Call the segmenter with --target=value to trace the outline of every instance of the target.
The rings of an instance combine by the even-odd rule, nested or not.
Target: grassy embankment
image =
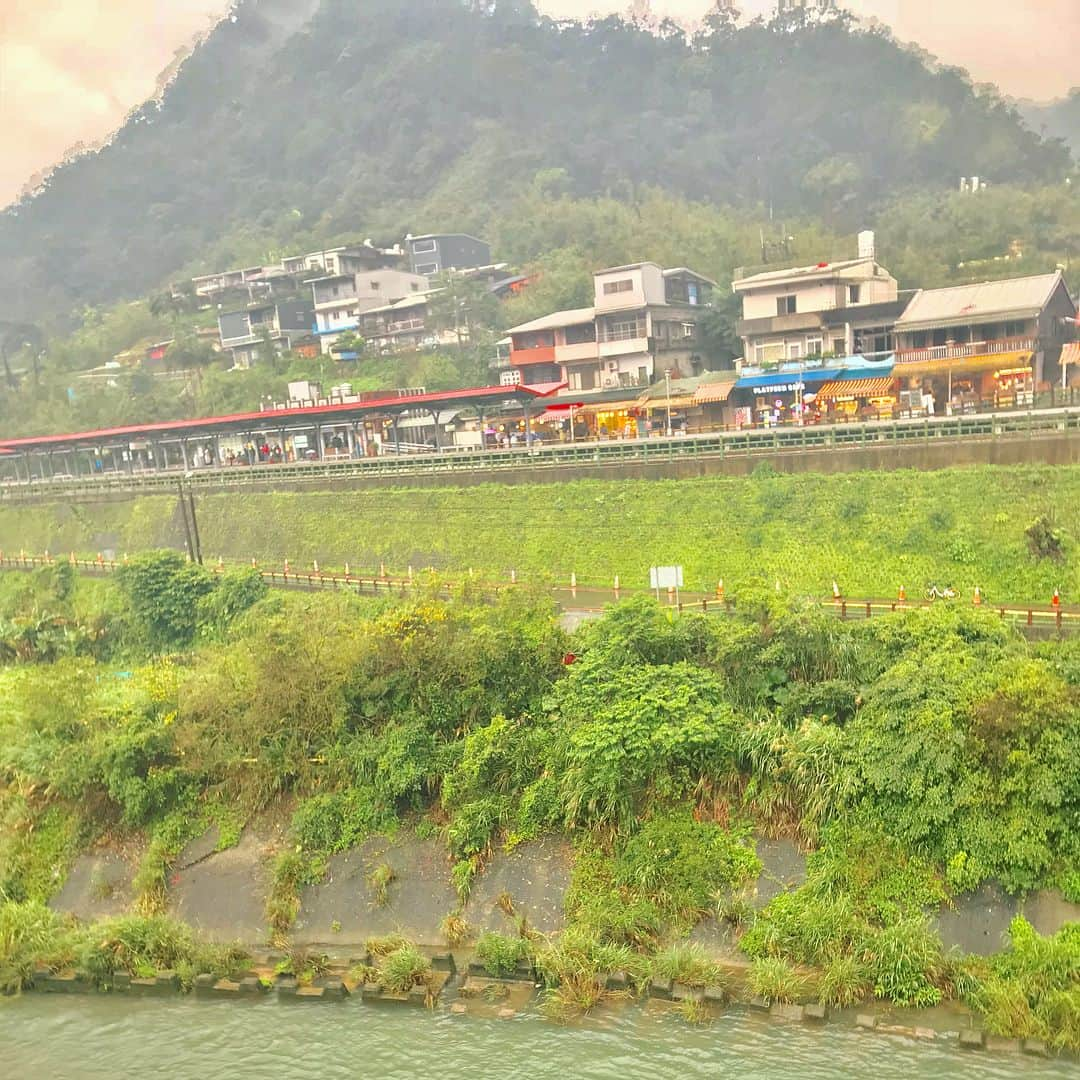
[[[481,576],[504,581],[513,568],[522,579],[567,581],[573,571],[581,584],[609,585],[617,573],[624,588],[645,587],[649,565],[681,563],[690,589],[712,590],[721,577],[730,589],[749,582],[779,580],[787,592],[808,595],[828,594],[835,579],[849,596],[893,597],[901,584],[915,596],[931,581],[969,592],[978,584],[990,601],[1046,603],[1056,587],[1068,601],[1080,598],[1080,467],[981,467],[938,471],[781,476],[760,472],[750,479],[717,477],[677,481],[616,480],[534,485],[322,493],[214,494],[200,496],[200,527],[206,556],[279,565],[287,556],[293,566],[352,567],[354,572],[429,567],[457,573],[473,567]],[[95,553],[103,548],[129,552],[182,543],[171,497],[150,497],[123,504],[0,508],[0,549]],[[1028,531],[1040,519],[1048,527],[1035,536]]]
[[[548,833],[567,836],[578,848],[562,935],[544,939],[521,918],[512,937],[484,935],[475,946],[491,970],[531,957],[551,989],[544,1005],[557,1018],[590,1008],[604,994],[602,972],[626,970],[639,987],[651,978],[714,986],[726,978],[713,957],[685,942],[692,926],[709,916],[731,923],[750,962],[749,989],[773,1001],[812,998],[838,1005],[875,998],[906,1007],[965,1000],[991,1031],[1080,1047],[1080,926],[1043,939],[1017,919],[1004,952],[989,960],[948,954],[925,913],[993,880],[1015,894],[1055,887],[1080,900],[1080,779],[1080,641],[1029,645],[990,615],[966,609],[913,611],[854,626],[780,600],[769,586],[742,589],[737,618],[677,617],[645,600],[629,602],[568,639],[543,601],[522,591],[491,605],[420,597],[377,603],[343,595],[270,595],[249,571],[216,580],[174,556],[136,559],[112,582],[79,581],[65,565],[0,582],[0,982],[17,986],[38,963],[102,974],[101,943],[132,966],[221,965],[232,957],[204,954],[177,928],[157,921],[169,907],[170,866],[184,842],[215,822],[227,844],[250,817],[285,800],[295,807],[288,842],[273,866],[265,917],[275,939],[287,944],[304,885],[322,881],[331,855],[402,827],[443,840],[462,901],[493,852]],[[135,884],[136,921],[85,934],[43,912],[77,850],[97,838],[147,840]],[[754,830],[793,837],[813,850],[806,884],[755,912],[746,891],[761,868],[748,836]],[[415,949],[394,941],[379,976],[396,983],[424,978]],[[460,908],[445,915],[447,941],[470,941]]]

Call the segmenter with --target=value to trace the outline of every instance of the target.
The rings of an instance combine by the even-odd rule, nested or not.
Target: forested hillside
[[[1080,86],[1072,89],[1068,95],[1056,101],[1045,103],[1023,102],[1020,106],[1021,113],[1033,129],[1050,137],[1064,140],[1071,148],[1074,154],[1080,154]]]
[[[1071,167],[1067,149],[1028,130],[1012,107],[991,93],[976,92],[961,71],[932,68],[882,34],[853,29],[844,21],[779,20],[738,30],[720,21],[692,41],[671,25],[657,34],[613,18],[578,25],[541,18],[527,0],[245,0],[185,65],[163,100],[138,110],[108,148],[59,168],[42,191],[0,218],[0,293],[9,318],[51,323],[74,308],[141,294],[182,271],[249,260],[346,235],[396,238],[409,229],[484,229],[539,173],[555,169],[570,196],[609,194],[631,200],[645,185],[704,202],[822,215],[846,231],[889,197],[914,190],[929,193],[954,187],[958,176],[976,173],[996,183],[1052,183]]]

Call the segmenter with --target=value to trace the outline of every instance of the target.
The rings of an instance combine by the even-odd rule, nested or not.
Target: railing
[[[833,597],[816,601],[823,610],[844,621],[868,619],[942,604],[956,608],[980,607],[1021,628],[1063,632],[1080,630],[1080,608],[1057,604],[1039,605],[1024,602],[988,603],[981,597],[974,600],[892,600]],[[270,587],[310,590],[342,590],[405,595],[420,584],[427,590],[432,584],[429,573],[416,574],[411,566],[406,573],[389,574],[386,567],[353,573],[347,564],[343,571],[319,567],[318,563],[297,568],[286,563],[281,567],[259,567],[255,559],[232,565],[257,568],[259,574]],[[575,612],[597,612],[609,603],[637,595],[652,595],[652,590],[619,587],[617,578],[614,587],[579,583],[576,574],[571,576],[571,584],[549,587],[559,606]],[[0,571],[29,571],[66,562],[79,571],[91,575],[110,575],[128,562],[128,556],[90,559],[69,556],[14,554],[0,552]],[[698,593],[666,593],[667,605],[679,612],[731,615],[738,611],[729,597]],[[483,600],[521,585],[515,572],[508,581],[494,582],[474,579],[471,571],[467,580],[438,580],[438,591],[448,597],[467,593]],[[221,574],[229,567],[220,559],[210,569]]]
[[[599,343],[608,343],[634,340],[646,337],[646,325],[643,321],[632,327],[628,326],[618,330],[603,328],[598,337]]]
[[[896,351],[896,360],[898,364],[951,359],[963,359],[977,356],[1029,351],[1036,351],[1038,340],[1032,337],[1020,337],[986,341],[948,344],[940,346],[932,346],[916,349],[902,349]]]

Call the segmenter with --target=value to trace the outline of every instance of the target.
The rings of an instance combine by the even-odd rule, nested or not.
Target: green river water
[[[705,1028],[690,1027],[679,1016],[633,1005],[573,1027],[558,1027],[529,1012],[510,1020],[455,1016],[446,1011],[343,1003],[297,1003],[67,997],[32,995],[0,1002],[0,1077],[81,1080],[134,1077],[205,1078],[339,1078],[540,1078],[616,1080],[679,1080],[691,1077],[737,1077],[741,1080],[810,1080],[839,1077],[926,1080],[948,1077],[1044,1078],[1080,1075],[1077,1063],[959,1050],[953,1038],[926,1042],[860,1031],[839,1023],[820,1028],[774,1022],[757,1015],[732,1010]]]

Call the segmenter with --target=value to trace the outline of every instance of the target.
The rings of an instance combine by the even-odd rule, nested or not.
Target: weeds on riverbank
[[[34,902],[18,903],[0,903],[0,989],[11,993],[27,985],[34,969],[41,967],[83,975],[99,986],[107,985],[115,973],[121,971],[148,978],[161,970],[175,971],[185,989],[190,989],[196,974],[205,972],[224,977],[245,969],[251,956],[239,946],[218,946],[199,941],[190,927],[162,916],[123,916],[85,925],[61,916]]]

